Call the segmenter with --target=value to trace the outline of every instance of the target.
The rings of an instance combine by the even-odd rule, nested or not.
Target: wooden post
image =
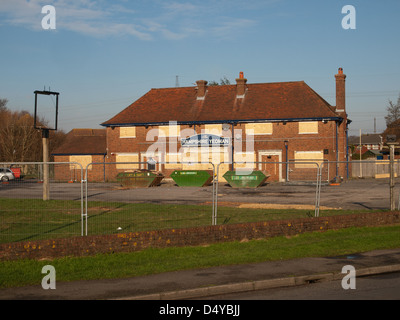
[[[43,200],[45,201],[50,200],[50,194],[49,196],[50,191],[49,182],[49,164],[48,166],[49,158],[49,130],[47,129],[42,129],[42,134],[43,154]]]

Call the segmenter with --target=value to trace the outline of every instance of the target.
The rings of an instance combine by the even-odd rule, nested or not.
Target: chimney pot
[[[237,87],[237,98],[244,98],[244,96],[246,92],[246,85],[247,79],[244,78],[244,73],[242,72],[239,73],[239,78],[236,79]]]
[[[196,80],[197,88],[197,99],[200,100],[204,100],[206,93],[207,87],[207,83],[209,83],[205,80],[198,80],[197,82]]]

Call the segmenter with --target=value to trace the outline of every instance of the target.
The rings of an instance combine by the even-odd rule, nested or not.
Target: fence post
[[[315,212],[314,216],[317,217],[319,216],[320,200],[321,184],[322,170],[323,162],[321,167],[318,163],[316,163],[317,167],[317,172],[316,195],[315,208]]]
[[[393,211],[395,210],[395,206],[394,189],[395,184],[394,177],[395,173],[394,172],[394,163],[395,145],[398,143],[392,142],[388,142],[387,144],[389,145],[390,151],[390,210]]]
[[[219,168],[221,164],[220,162],[218,165],[217,163],[217,172],[215,177],[213,178],[216,178],[215,191],[215,206],[213,214],[213,218],[212,225],[217,225],[217,219],[218,201],[218,184]]]
[[[212,188],[212,225],[214,225],[214,220],[216,209],[216,196],[217,198],[216,191],[216,182],[215,180],[216,176],[215,169],[215,165],[212,163],[211,163],[213,167]]]

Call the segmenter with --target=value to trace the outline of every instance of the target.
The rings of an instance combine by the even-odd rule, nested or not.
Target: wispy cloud
[[[0,15],[3,15],[3,24],[7,24],[17,26],[22,26],[34,30],[41,30],[41,21],[44,16],[41,11],[43,6],[50,4],[54,6],[56,10],[56,15],[57,29],[72,31],[79,33],[93,36],[128,35],[132,35],[142,40],[148,40],[152,39],[151,34],[145,31],[141,31],[139,26],[132,23],[121,23],[119,18],[121,14],[128,15],[126,14],[134,15],[135,11],[118,4],[113,3],[109,4],[103,1],[81,0],[68,1],[64,0],[49,1],[37,0],[15,0],[0,2]]]
[[[44,16],[41,12],[42,7],[49,4],[54,6],[56,10],[57,30],[66,30],[97,37],[124,35],[132,36],[138,39],[147,41],[156,39],[179,40],[191,37],[200,37],[205,35],[220,38],[229,37],[233,35],[239,30],[250,28],[256,24],[255,20],[239,17],[236,13],[229,16],[223,8],[229,5],[227,1],[223,7],[221,1],[196,1],[186,2],[158,0],[139,2],[137,10],[134,3],[122,0],[114,1],[74,0],[70,1],[64,0],[45,1],[41,0],[14,0],[12,1],[0,1],[0,15],[4,24],[22,26],[34,30],[41,30],[41,21]]]

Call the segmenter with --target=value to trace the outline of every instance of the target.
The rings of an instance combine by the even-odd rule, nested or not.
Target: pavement
[[[305,258],[292,260],[272,261],[239,265],[225,266],[172,272],[132,278],[67,282],[56,282],[56,289],[43,289],[40,284],[33,286],[4,289],[0,289],[0,300],[147,300],[168,300],[205,299],[210,296],[223,294],[302,285],[318,282],[340,280],[344,278],[347,273],[342,273],[342,267],[350,265],[356,269],[356,277],[396,272],[400,272],[400,248],[388,250],[381,250],[334,257]]]

